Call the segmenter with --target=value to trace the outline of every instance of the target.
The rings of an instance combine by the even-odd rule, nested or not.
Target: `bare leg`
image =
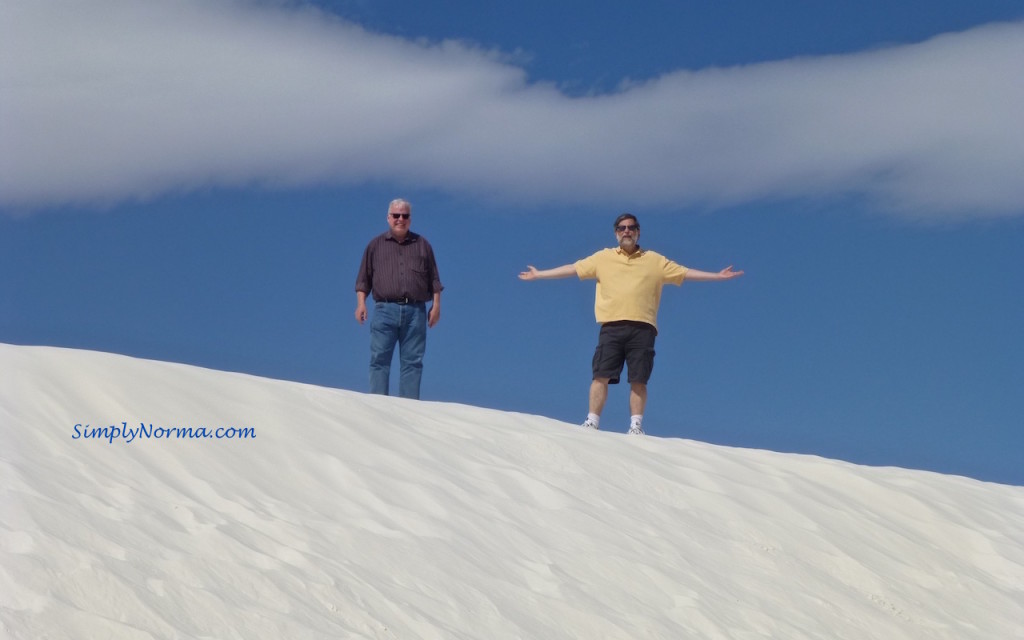
[[[592,382],[589,394],[589,412],[600,415],[602,412],[607,399],[609,378],[595,378]]]
[[[647,399],[647,388],[646,384],[640,383],[631,383],[630,400],[630,407],[631,415],[643,415]],[[593,399],[593,387],[590,395]]]

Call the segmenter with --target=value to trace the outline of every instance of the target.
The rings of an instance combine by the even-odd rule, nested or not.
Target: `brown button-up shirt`
[[[422,302],[430,301],[434,293],[443,290],[432,248],[425,238],[410,231],[400,243],[390,230],[371,240],[364,253],[355,284],[355,291],[371,294],[376,301],[406,298]]]

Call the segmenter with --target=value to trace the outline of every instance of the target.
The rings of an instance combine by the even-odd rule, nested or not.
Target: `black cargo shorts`
[[[655,353],[654,346],[657,331],[655,327],[645,322],[633,321],[616,321],[602,324],[592,364],[593,378],[609,378],[609,384],[618,384],[624,364],[628,364],[628,382],[646,384],[652,373]]]

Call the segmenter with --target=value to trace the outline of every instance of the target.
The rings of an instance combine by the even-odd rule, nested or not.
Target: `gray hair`
[[[388,211],[390,212],[392,208],[398,207],[402,207],[407,208],[410,213],[412,212],[412,205],[407,200],[400,198],[396,198],[389,203]]]

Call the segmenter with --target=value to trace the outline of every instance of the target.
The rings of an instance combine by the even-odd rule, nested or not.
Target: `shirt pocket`
[[[417,274],[426,274],[429,270],[428,262],[426,256],[415,256],[409,260],[410,269]]]

